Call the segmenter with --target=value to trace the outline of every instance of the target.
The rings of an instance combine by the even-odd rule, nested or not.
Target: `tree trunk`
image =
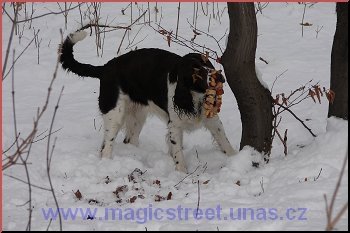
[[[348,3],[337,3],[336,7],[337,15],[337,22],[336,29],[334,37],[332,50],[331,57],[331,84],[330,89],[335,92],[335,97],[334,102],[329,104],[329,108],[328,117],[333,116],[341,118],[348,120]]]
[[[262,86],[256,75],[255,66],[255,57],[257,42],[257,27],[256,16],[254,8],[254,3],[228,3],[228,11],[230,22],[230,31],[229,33],[227,47],[221,59],[225,72],[228,83],[236,98],[241,115],[242,125],[242,136],[240,145],[240,149],[247,145],[251,146],[260,152],[269,153],[272,142],[271,136],[272,132],[272,122],[273,118],[272,109],[272,98],[269,90]]]

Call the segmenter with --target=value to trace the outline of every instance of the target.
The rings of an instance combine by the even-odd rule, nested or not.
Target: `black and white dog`
[[[205,92],[208,87],[208,78],[210,71],[215,67],[208,61],[204,61],[200,54],[191,53],[182,57],[173,53],[159,49],[141,49],[127,53],[111,60],[102,66],[95,66],[88,64],[83,64],[74,59],[73,52],[73,46],[79,41],[83,40],[88,34],[84,31],[78,31],[69,35],[60,47],[60,61],[63,68],[80,76],[98,78],[100,82],[99,106],[104,122],[104,137],[101,152],[102,157],[108,158],[112,157],[112,149],[114,140],[118,132],[125,124],[126,132],[124,143],[131,143],[138,146],[139,140],[139,135],[149,112],[154,113],[167,122],[168,128],[167,142],[169,147],[169,152],[175,162],[177,170],[187,172],[182,149],[183,131],[190,131],[204,126],[209,129],[213,137],[223,152],[229,155],[234,155],[235,151],[226,137],[223,126],[218,116],[209,119],[204,115],[203,104]],[[195,71],[201,78],[193,79],[192,75]]]

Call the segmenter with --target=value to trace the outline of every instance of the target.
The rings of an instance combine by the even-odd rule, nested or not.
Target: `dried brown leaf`
[[[155,195],[155,202],[159,202],[165,200],[165,197],[163,197],[159,195]]]
[[[128,186],[126,185],[121,186],[117,187],[115,191],[113,192],[119,199],[119,194],[121,193],[123,194],[127,192],[128,190]]]
[[[172,196],[172,192],[169,192],[167,196],[167,199],[165,200],[171,200]]]
[[[277,104],[279,104],[280,99],[280,95],[278,94],[277,93],[275,100],[274,98],[274,103]]]
[[[78,190],[75,192],[74,191],[75,197],[79,200],[81,200],[82,196],[81,192]]]
[[[321,104],[321,92],[319,86],[314,86],[314,92],[320,104]]]
[[[287,101],[288,99],[287,98],[283,96],[282,99],[282,106],[283,104],[287,106],[288,105]]]
[[[170,35],[167,35],[167,41],[169,48],[170,46],[171,39]]]
[[[331,90],[330,89],[327,93],[326,91],[326,96],[328,100],[331,104],[333,104],[335,97],[335,92]]]
[[[155,184],[159,186],[160,187],[161,186],[161,182],[159,180],[155,180],[154,182],[153,180],[153,184]]]
[[[137,197],[138,196],[134,196],[129,199],[129,203],[134,203],[136,201]]]
[[[304,23],[300,23],[300,25],[305,26],[312,26],[313,24],[306,22]]]
[[[312,100],[313,98],[314,103],[316,103],[315,97],[314,96],[316,95],[315,92],[310,89],[309,88],[309,92],[308,95],[311,96]]]

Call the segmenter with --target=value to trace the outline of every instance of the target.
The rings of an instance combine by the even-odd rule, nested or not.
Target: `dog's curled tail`
[[[70,71],[80,76],[86,77],[99,78],[100,78],[100,74],[102,74],[103,66],[94,66],[89,64],[85,64],[81,63],[76,60],[75,59],[73,53],[73,46],[78,42],[82,40],[87,36],[87,32],[86,32],[82,30],[81,31],[77,31],[73,33],[69,34],[62,44],[60,45],[59,50],[59,59],[62,66],[65,70]]]

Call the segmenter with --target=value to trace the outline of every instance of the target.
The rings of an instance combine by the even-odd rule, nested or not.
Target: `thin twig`
[[[317,177],[314,177],[314,181],[317,181],[319,178],[321,174],[322,170],[322,168],[321,168]]]
[[[209,54],[208,57],[216,61],[219,57],[216,51],[207,47],[188,40],[178,35],[178,36],[177,40],[174,35],[170,32],[164,29],[160,24],[155,24],[162,30],[158,30],[151,25],[150,27],[155,31],[162,35],[165,33],[171,38],[171,41],[175,43],[188,48],[195,52],[203,54],[204,53],[196,48],[197,47],[198,47],[204,50],[206,50],[215,55],[215,57]]]
[[[200,184],[198,179],[197,182],[197,191],[198,189],[197,201],[196,216],[197,219],[199,209],[200,199]]]
[[[55,193],[52,182],[50,172],[51,161],[53,150],[52,150],[50,154],[50,145],[52,132],[56,114],[58,109],[59,104],[63,91],[64,87],[62,87],[57,103],[55,107],[50,126],[47,144],[46,159],[47,173],[50,189],[51,187],[51,192],[53,196],[54,200],[57,210],[59,210],[59,206],[57,198],[55,194]],[[53,74],[53,79],[55,79],[56,78],[59,65],[59,56],[57,59],[55,70]],[[59,221],[59,228],[61,232],[62,230],[62,219],[60,211],[58,211]],[[62,30],[60,30],[61,38],[61,44],[63,41],[63,34]],[[53,148],[55,147],[55,143],[54,142]]]
[[[276,105],[280,106],[282,108],[287,111],[296,119],[308,130],[313,137],[317,137],[316,136],[308,126],[297,116],[296,115],[296,114],[287,107],[283,106],[282,104],[276,103]]]
[[[4,152],[3,150],[2,154],[6,154],[17,142],[20,135],[20,132],[16,137],[14,142],[8,147],[10,148],[7,148]]]
[[[304,3],[304,8],[303,13],[301,27],[302,25],[302,38],[304,34],[304,20],[306,8],[306,5],[308,4]]]
[[[33,143],[39,142],[39,141],[43,140],[49,136],[49,135],[50,134],[46,135],[43,137],[32,142]],[[52,132],[51,135],[54,134],[63,129],[63,127],[60,128]]]
[[[260,57],[259,56],[259,60],[263,61],[265,64],[269,64],[264,58]]]
[[[348,208],[348,201],[341,209],[334,219],[332,220],[330,229],[326,229],[328,230],[332,230],[336,224],[340,219],[345,212]]]
[[[284,147],[284,151],[285,157],[287,154],[287,143],[286,142],[282,137],[277,128],[277,126],[274,130],[277,134]],[[285,132],[287,132],[286,130]]]
[[[181,2],[179,2],[178,5],[177,19],[177,23],[176,30],[175,38],[177,38],[178,34],[179,21],[180,17],[180,10]]]
[[[200,166],[199,164],[194,171],[190,173],[181,180],[175,185],[174,186],[176,189],[176,185],[177,186],[181,183],[187,178],[196,172]]]
[[[220,45],[219,41],[226,35],[227,31],[228,30],[226,30],[224,35],[222,36],[220,40],[217,39],[212,35],[197,28],[191,24],[188,20],[187,18],[187,23],[189,24],[192,29],[205,35],[211,38],[215,41],[217,45],[220,50],[221,54],[223,54],[223,50]]]
[[[4,174],[3,175],[13,179],[21,182],[25,184],[28,184],[28,182],[16,177],[12,176],[13,175]],[[47,191],[52,191],[48,188],[42,187],[38,185],[32,184],[31,185],[31,186],[39,189]]]
[[[272,93],[274,86],[276,82],[282,75],[288,71],[288,69],[286,69],[286,70],[282,72],[282,73],[277,76],[276,77],[271,87],[270,93]]]
[[[77,8],[84,3],[79,3],[78,5],[71,8],[69,8],[65,10],[57,12],[52,12],[46,13],[42,15],[36,16],[29,19],[17,21],[16,23],[20,23],[25,22],[31,20],[31,21],[35,19],[41,18],[49,15],[58,15],[72,10]]]
[[[2,77],[4,77],[4,74],[6,70],[9,54],[11,46],[13,39],[14,30],[16,26],[17,23],[16,23],[18,15],[18,9],[19,11],[18,4],[15,11],[14,20],[9,16],[12,22],[12,26],[11,30],[7,47],[4,60],[3,68],[2,73]],[[6,12],[5,8],[3,8],[4,12]]]
[[[12,87],[11,85],[12,91],[11,90],[12,98],[13,115],[14,129],[14,135],[18,135],[17,126],[16,110],[15,103],[16,103],[15,98],[15,88],[14,77],[15,77],[14,73],[14,69],[12,69]],[[15,50],[13,50],[13,60],[12,64],[14,64],[15,56]],[[18,140],[14,141],[16,142],[17,149],[19,148],[19,144]]]
[[[147,10],[142,13],[144,14],[142,14],[133,22],[127,27],[130,28],[144,16],[147,12]],[[118,48],[117,53],[118,55],[121,49],[121,47],[127,33],[127,30],[129,29],[126,29],[123,36]]]
[[[12,155],[8,156],[7,157],[4,161],[3,166],[3,171],[15,164],[17,164],[17,161],[22,153],[26,153],[25,152],[30,145],[38,130],[38,125],[40,120],[44,114],[48,106],[50,99],[53,84],[57,76],[57,72],[59,64],[59,61],[56,65],[56,68],[54,74],[48,87],[46,98],[44,103],[42,107],[37,109],[37,114],[35,118],[33,123],[33,127],[31,131],[27,136],[26,138],[22,140],[18,147]]]
[[[332,213],[334,208],[335,200],[339,190],[341,183],[345,170],[346,164],[347,166],[348,154],[348,146],[347,148],[346,155],[345,155],[342,166],[336,185],[335,189],[333,193],[330,205],[328,206],[326,195],[324,195],[324,196],[326,203],[327,223],[326,231],[327,230],[328,231],[333,230],[334,227],[339,220],[340,218],[345,212],[348,207],[348,203],[347,203],[342,207],[341,211],[337,214],[336,218],[332,220]]]
[[[146,38],[148,37],[146,36],[142,39],[134,44],[135,39],[136,39],[140,32],[143,28],[143,25],[137,32],[131,41],[130,42],[129,36],[129,32],[128,35],[128,42],[129,40],[128,44],[125,49],[128,49],[134,46],[135,46],[141,42]]]
[[[21,159],[25,169],[27,181],[28,187],[28,211],[29,211],[27,227],[26,226],[27,231],[31,231],[32,213],[32,186],[30,178],[28,166],[27,161],[28,158],[31,150],[32,144],[32,142],[29,147],[29,149],[27,153],[27,157],[25,161],[22,157],[22,155],[20,155],[20,159]]]
[[[323,29],[323,26],[319,27],[318,25],[316,31],[315,29],[316,33],[316,40],[318,37],[319,32]]]
[[[50,226],[52,222],[52,218],[51,217],[48,225],[48,227],[47,225],[46,231],[48,231]]]

